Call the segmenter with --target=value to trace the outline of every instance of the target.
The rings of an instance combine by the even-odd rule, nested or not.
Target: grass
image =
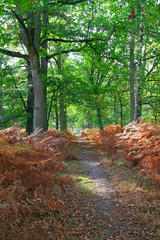
[[[80,175],[81,176],[75,176],[74,178],[76,182],[76,186],[81,189],[81,191],[85,192],[86,193],[90,193],[88,194],[93,193],[94,193],[94,188],[95,186],[92,182],[92,180],[86,177],[84,177]]]
[[[72,160],[66,162],[67,164],[65,171],[65,174],[68,175],[68,174],[72,176],[73,180],[75,183],[75,185],[79,190],[84,192],[85,193],[91,194],[95,192],[94,191],[95,186],[90,178],[86,177],[87,171],[83,170],[82,170],[81,166],[81,162]]]

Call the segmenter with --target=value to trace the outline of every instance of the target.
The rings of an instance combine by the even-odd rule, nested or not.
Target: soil
[[[85,139],[79,139],[79,161],[73,161],[72,164],[74,167],[70,173],[73,176],[80,176],[89,179],[93,187],[92,191],[86,191],[81,187],[75,188],[75,185],[67,188],[64,197],[63,195],[67,210],[62,222],[62,236],[56,239],[64,239],[69,240],[73,239],[82,240],[107,240],[112,239],[116,240],[120,239],[133,240],[155,240],[159,239],[149,230],[141,224],[141,219],[135,218],[132,213],[134,210],[136,213],[136,208],[130,209],[121,197],[121,195],[112,182],[109,173],[99,164],[100,160],[100,154],[98,154],[91,143]]]

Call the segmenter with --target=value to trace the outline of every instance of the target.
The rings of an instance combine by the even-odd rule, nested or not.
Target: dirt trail
[[[88,239],[97,240],[120,239],[135,240],[156,239],[151,236],[149,232],[141,226],[137,225],[136,219],[133,219],[131,215],[129,215],[129,210],[124,207],[120,196],[115,193],[117,193],[116,188],[112,183],[110,179],[109,175],[99,163],[99,155],[88,141],[84,139],[80,139],[79,142],[80,148],[79,153],[80,165],[79,172],[83,172],[83,176],[90,178],[94,186],[94,193],[89,195],[87,201],[89,202],[89,206],[86,210],[90,215],[90,220],[86,221],[86,226],[91,226],[88,229],[88,234],[83,238],[74,238],[77,239],[81,239],[90,240]],[[97,233],[96,238],[93,234],[93,230],[92,225],[94,225]]]

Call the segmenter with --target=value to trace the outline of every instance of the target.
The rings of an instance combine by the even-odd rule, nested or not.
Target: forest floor
[[[78,139],[79,149],[79,161],[70,160],[67,164],[67,174],[74,179],[74,184],[67,187],[63,196],[66,207],[66,212],[64,216],[60,216],[62,227],[62,236],[56,239],[65,239],[69,240],[73,239],[78,240],[107,240],[112,239],[116,240],[120,239],[133,240],[155,240],[160,239],[153,230],[150,225],[146,224],[142,221],[141,216],[138,212],[138,210],[132,201],[129,202],[123,198],[119,190],[112,180],[111,173],[112,169],[108,169],[100,164],[101,154],[97,152],[92,143],[85,139]]]

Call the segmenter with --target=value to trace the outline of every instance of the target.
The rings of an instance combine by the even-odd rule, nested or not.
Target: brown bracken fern
[[[75,137],[71,132],[59,133],[53,130],[46,132],[37,129],[34,133],[28,136],[26,135],[24,130],[17,128],[10,128],[0,132],[0,239],[20,240],[27,239],[54,239],[60,239],[61,233],[61,226],[56,216],[59,212],[64,213],[65,211],[65,205],[59,198],[57,189],[60,188],[62,192],[66,183],[67,185],[68,183],[67,179],[59,176],[58,174],[63,168],[63,164],[62,159],[65,159],[66,153],[72,141]]]

